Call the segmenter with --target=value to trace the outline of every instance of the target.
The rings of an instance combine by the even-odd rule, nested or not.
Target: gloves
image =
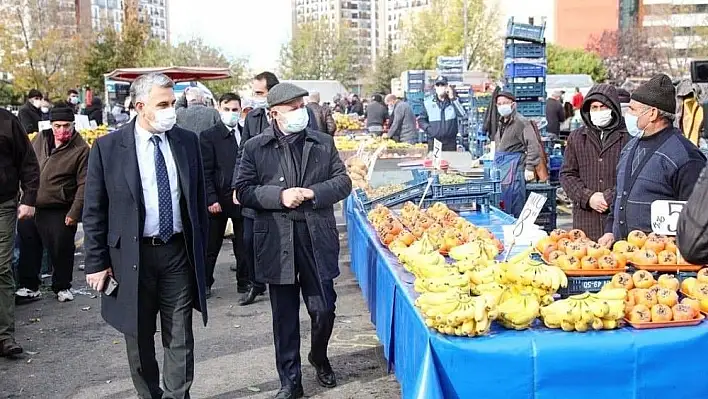
[[[531,181],[535,179],[535,173],[534,171],[526,170],[524,171],[524,175],[526,182]]]

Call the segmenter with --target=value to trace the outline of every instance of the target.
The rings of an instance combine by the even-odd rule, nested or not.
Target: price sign
[[[370,181],[373,174],[374,169],[377,159],[383,151],[387,148],[386,144],[382,144],[371,156],[368,166],[367,181]]]
[[[356,157],[361,159],[361,157],[366,147],[367,143],[367,141],[362,141],[359,146],[356,153]]]
[[[544,205],[547,200],[547,197],[537,193],[532,192],[527,200],[517,221],[514,226],[513,233],[514,238],[518,238],[534,224]]]
[[[651,225],[653,233],[664,235],[676,235],[678,220],[680,214],[686,202],[684,201],[656,200],[651,205]]]
[[[441,164],[442,150],[442,142],[436,139],[434,139],[433,154],[433,167],[436,169],[440,169]]]
[[[41,131],[47,130],[51,129],[51,125],[50,121],[39,121],[38,124],[38,130]]]

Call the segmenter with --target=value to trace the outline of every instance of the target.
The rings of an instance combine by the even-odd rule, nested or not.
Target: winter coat
[[[372,101],[367,108],[366,115],[366,124],[367,128],[373,126],[378,126],[382,127],[389,116],[388,112],[388,108],[384,105],[376,101]]]
[[[537,165],[541,162],[542,156],[542,149],[541,144],[530,121],[515,111],[507,118],[501,118],[497,126],[498,130],[492,137],[496,147],[496,152],[522,153],[519,165],[530,171],[535,171]]]
[[[39,185],[39,168],[35,153],[25,131],[20,124],[19,120],[10,111],[0,108],[0,204],[17,198],[19,189],[22,188],[22,197],[19,203],[35,207],[36,196]]]
[[[215,108],[206,106],[202,104],[189,104],[187,108],[180,108],[176,110],[176,125],[184,129],[191,131],[197,134],[207,130],[221,122],[220,114]]]
[[[580,110],[584,126],[572,132],[568,137],[560,177],[562,187],[573,203],[573,227],[584,231],[590,239],[596,240],[603,235],[609,211],[601,214],[590,207],[589,200],[596,191],[601,193],[610,208],[615,197],[616,171],[622,149],[630,139],[622,115],[618,96],[615,87],[607,84],[598,84],[589,91]],[[598,101],[606,105],[612,110],[613,118],[607,127],[600,128],[592,124],[589,113],[590,103]],[[603,140],[599,139],[602,132]]]
[[[331,280],[339,275],[339,237],[332,205],[347,197],[351,191],[351,181],[335,147],[332,137],[324,133],[308,130],[301,134],[306,134],[301,163],[300,184],[291,178],[293,171],[292,162],[272,127],[268,127],[263,133],[244,143],[238,176],[234,184],[238,201],[245,206],[256,211],[253,228],[256,280],[270,284],[294,284],[296,278],[293,216],[295,212],[304,214],[312,242],[317,271],[321,280]],[[294,210],[286,209],[281,202],[281,194],[284,189],[298,186],[311,189],[315,194],[314,200],[307,201]]]
[[[88,117],[89,121],[94,120],[98,126],[103,125],[103,105],[99,97],[94,97],[90,106],[85,109],[85,113]]]
[[[237,154],[236,163],[232,177],[232,185],[236,182],[239,169],[240,160],[244,149],[245,143],[262,132],[271,125],[268,119],[266,108],[258,108],[250,111],[246,116],[241,135],[241,143]],[[242,207],[242,215],[246,217],[253,218],[255,217],[255,211],[246,207]]]
[[[706,175],[706,168],[704,168],[699,177],[693,191],[682,210],[679,217],[677,229],[677,245],[682,256],[689,262],[694,264],[703,265],[708,264],[708,212],[705,211],[708,209],[708,178]]]
[[[28,102],[19,109],[18,113],[18,117],[22,126],[27,134],[39,132],[38,124],[42,117],[41,110],[35,107]]]
[[[391,123],[390,123],[388,135],[396,141],[412,144],[418,143],[418,130],[416,124],[416,119],[411,107],[407,102],[401,101],[397,101],[394,106]]]
[[[309,111],[311,111],[315,118],[319,131],[332,135],[336,132],[336,124],[333,118],[332,112],[328,107],[320,105],[321,104],[311,102],[306,105]]]
[[[424,100],[423,112],[419,117],[420,126],[426,133],[429,141],[436,139],[442,142],[444,147],[448,143],[453,143],[453,148],[459,131],[458,124],[458,118],[464,117],[465,113],[459,102],[456,98],[451,101],[447,98],[441,100],[435,95]]]
[[[562,104],[557,99],[553,98],[549,98],[546,103],[546,107],[545,111],[547,123],[547,132],[558,135],[560,132],[560,127],[561,123],[565,121],[565,111]]]

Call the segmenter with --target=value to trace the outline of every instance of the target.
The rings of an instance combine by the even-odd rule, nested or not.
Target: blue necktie
[[[173,214],[171,192],[169,178],[165,160],[159,145],[162,139],[158,136],[154,135],[149,139],[154,145],[154,156],[156,177],[158,192],[159,228],[159,238],[166,243],[173,234]]]

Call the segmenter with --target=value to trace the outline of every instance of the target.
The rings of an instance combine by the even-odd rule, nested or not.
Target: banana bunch
[[[498,320],[501,325],[509,329],[522,330],[529,328],[534,321],[540,314],[541,305],[536,295],[532,293],[526,293],[519,295],[514,295],[502,301],[498,307]]]
[[[453,290],[443,293],[424,293],[416,299],[415,304],[421,311],[424,316],[426,325],[444,334],[462,336],[474,336],[486,334],[489,330],[491,323],[497,316],[494,304],[490,303],[483,297],[474,297],[462,292]]]
[[[411,262],[411,258],[421,255],[439,254],[436,250],[433,243],[427,233],[424,233],[422,237],[409,246],[409,247],[398,250],[394,253],[405,267],[407,263]]]
[[[501,302],[502,297],[507,289],[507,287],[495,282],[485,284],[471,286],[471,292],[475,295],[481,296],[486,298],[488,302],[497,305]]]
[[[549,328],[583,332],[593,329],[593,330],[614,329],[619,326],[619,321],[624,318],[624,299],[626,295],[626,290],[621,288],[605,289],[597,294],[586,293],[572,296],[566,299],[555,302],[541,309],[540,313],[545,325]]]
[[[418,279],[423,278],[442,277],[457,273],[457,270],[446,263],[444,256],[434,251],[433,253],[408,256],[404,267],[418,278]]]
[[[473,259],[494,260],[499,255],[499,251],[496,245],[491,242],[492,241],[477,239],[462,245],[456,246],[450,249],[449,254],[450,258],[459,261],[469,259]]]
[[[431,292],[439,293],[442,292],[446,292],[452,289],[469,290],[469,285],[470,277],[465,274],[452,274],[447,276],[426,278],[416,278],[414,284],[415,291],[420,293]]]
[[[568,282],[567,277],[561,268],[554,266],[548,265],[542,262],[527,257],[518,263],[511,263],[506,266],[505,278],[510,282],[526,286],[530,286],[544,290],[551,294],[557,292],[560,287],[567,287]]]
[[[497,264],[492,264],[491,266],[479,267],[468,272],[469,273],[470,281],[473,285],[478,285],[487,284],[495,282],[501,284],[505,279],[504,270]]]

